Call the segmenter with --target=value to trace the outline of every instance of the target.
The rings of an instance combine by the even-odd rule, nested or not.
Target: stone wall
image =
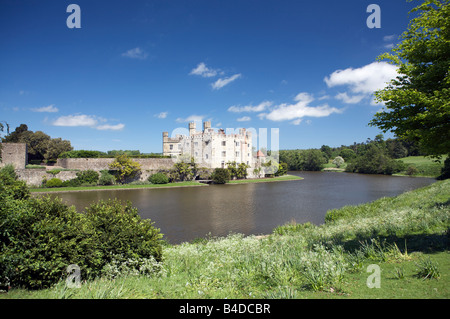
[[[61,171],[55,175],[49,173],[44,169],[17,169],[16,172],[18,179],[26,182],[30,186],[41,186],[43,179],[49,180],[55,177],[63,181],[69,180],[75,178],[77,171]]]
[[[11,164],[17,169],[25,169],[28,161],[27,152],[27,143],[1,143],[2,162],[0,166],[4,166],[10,164]]]
[[[68,169],[90,170],[94,170],[98,171],[103,170],[109,170],[109,165],[116,159],[112,158],[63,158],[57,160],[56,166]],[[142,171],[149,170],[157,170],[168,169],[172,168],[175,163],[173,159],[169,158],[133,158],[132,160],[139,163],[141,166]]]

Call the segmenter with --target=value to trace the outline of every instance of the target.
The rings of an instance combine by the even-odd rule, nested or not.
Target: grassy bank
[[[131,189],[154,188],[164,188],[175,187],[198,186],[204,186],[206,185],[195,181],[186,181],[182,182],[163,184],[127,184],[119,185],[97,186],[91,186],[69,187],[42,188],[33,188],[29,190],[33,193],[37,193],[41,192],[45,193],[50,192],[79,191],[88,191],[103,190],[126,189]]]
[[[450,269],[449,238],[450,216],[450,179],[391,198],[384,198],[362,205],[345,207],[329,211],[324,225],[301,224],[291,223],[277,227],[271,235],[262,239],[255,236],[230,235],[225,238],[215,238],[177,245],[164,247],[164,260],[151,276],[139,276],[125,275],[112,278],[103,278],[84,283],[80,289],[67,289],[63,281],[51,289],[36,291],[15,289],[6,294],[0,294],[0,298],[227,298],[435,298],[450,298]],[[367,281],[372,272],[367,272],[369,265],[375,265],[381,271],[379,279],[380,288],[368,288]]]
[[[405,163],[409,170],[412,170],[413,174],[410,176],[427,177],[437,177],[441,174],[441,170],[444,165],[443,163],[447,157],[444,155],[439,163],[433,159],[428,157],[422,156],[412,156],[398,159]],[[406,170],[397,175],[408,175],[408,169]]]

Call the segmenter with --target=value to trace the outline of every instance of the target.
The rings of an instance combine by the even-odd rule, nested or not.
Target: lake
[[[156,188],[125,190],[112,190],[85,192],[70,192],[57,194],[68,204],[75,205],[80,212],[91,203],[102,199],[117,198],[124,201],[129,200],[138,208],[141,216],[152,220],[170,243],[175,244],[209,235],[216,236],[225,236],[231,233],[241,233],[245,235],[270,234],[275,227],[291,221],[299,223],[310,222],[318,225],[323,223],[326,212],[331,209],[368,202],[382,197],[398,195],[406,191],[422,187],[435,182],[433,178],[422,178],[328,172],[289,172],[289,174],[301,176],[303,180],[264,183],[213,185],[201,187],[168,188],[160,189]]]

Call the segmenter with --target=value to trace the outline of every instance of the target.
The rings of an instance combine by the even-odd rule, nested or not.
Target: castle
[[[189,136],[178,134],[174,137],[169,137],[168,132],[163,132],[163,155],[174,157],[185,156],[189,159],[194,158],[195,162],[209,168],[226,168],[227,162],[245,163],[250,167],[254,167],[254,160],[252,152],[252,134],[244,128],[239,129],[238,134],[225,134],[224,130],[220,129],[216,132],[211,126],[211,122],[205,120],[202,131],[196,131],[196,126],[195,122],[189,123]]]

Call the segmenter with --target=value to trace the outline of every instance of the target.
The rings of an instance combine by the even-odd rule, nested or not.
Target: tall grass
[[[346,276],[362,272],[364,264],[377,262],[398,263],[410,260],[410,236],[432,238],[436,235],[443,242],[450,226],[450,180],[437,182],[424,188],[406,193],[393,198],[384,198],[370,203],[329,211],[324,225],[290,223],[276,228],[273,234],[263,239],[257,237],[232,234],[226,237],[214,238],[174,246],[166,245],[163,249],[164,260],[160,263],[150,262],[147,275],[129,273],[121,270],[123,266],[111,264],[111,278],[101,278],[84,284],[78,289],[66,290],[63,282],[50,289],[33,293],[33,297],[42,298],[246,298],[299,298],[303,294],[318,291],[340,291],[345,282]],[[428,278],[439,278],[439,268],[431,262],[423,261],[417,265],[420,276]],[[396,278],[402,278],[406,275],[401,267],[397,267]]]

